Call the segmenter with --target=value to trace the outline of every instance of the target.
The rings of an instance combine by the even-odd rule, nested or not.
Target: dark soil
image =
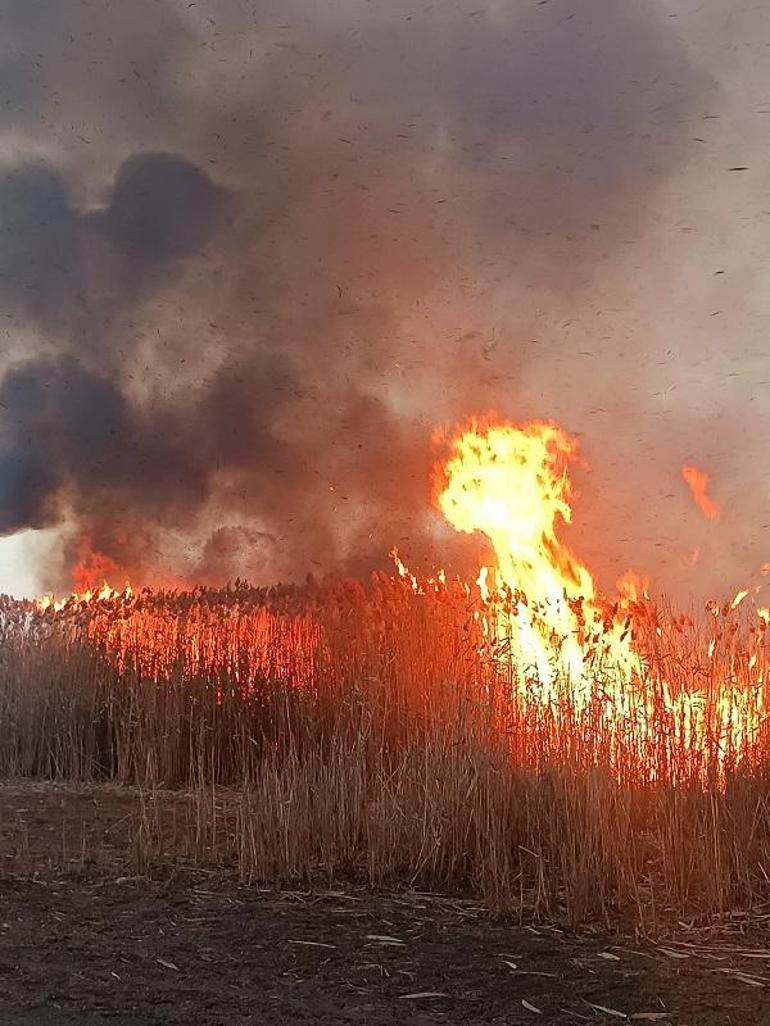
[[[474,902],[410,893],[374,896],[360,891],[278,892],[242,887],[224,872],[177,871],[164,881],[116,874],[104,853],[131,816],[119,791],[77,792],[47,787],[0,788],[0,855],[5,868],[0,880],[0,1025],[7,1026],[198,1024],[205,1026],[284,1023],[346,1024],[500,1024],[665,1023],[677,1026],[770,1026],[770,931],[736,925],[720,934],[698,932],[684,925],[659,944],[588,929],[576,935],[555,928],[498,921]],[[73,851],[71,836],[76,824],[80,842]],[[91,857],[99,837],[101,858]]]

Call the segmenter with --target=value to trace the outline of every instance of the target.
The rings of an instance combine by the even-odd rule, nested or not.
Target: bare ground
[[[82,790],[44,785],[0,786],[0,1022],[5,1026],[200,1024],[204,1026],[287,1023],[344,1024],[498,1024],[667,1023],[676,1026],[770,1026],[770,932],[759,919],[749,927],[741,917],[717,933],[683,926],[656,943],[604,929],[571,934],[557,928],[496,920],[473,901],[409,893],[375,895],[361,890],[269,891],[239,886],[231,873],[178,869],[162,880],[119,869],[119,854],[131,849],[136,807],[136,796],[111,788]]]

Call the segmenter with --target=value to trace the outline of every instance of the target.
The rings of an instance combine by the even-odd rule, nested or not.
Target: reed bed
[[[481,608],[477,591],[459,583],[428,582],[416,589],[408,581],[377,574],[369,583],[329,581],[300,588],[203,590],[136,595],[41,612],[34,604],[0,600],[0,777],[113,782],[192,793],[201,834],[213,838],[207,855],[235,865],[244,880],[267,883],[355,880],[378,886],[397,885],[479,893],[494,909],[583,920],[586,916],[629,917],[648,930],[663,918],[760,913],[770,901],[770,733],[767,722],[767,634],[763,620],[738,610],[711,610],[698,625],[644,603],[634,610],[635,645],[644,658],[644,679],[621,683],[597,663],[589,700],[577,703],[572,682],[556,678],[545,692],[528,669],[510,660],[505,627],[489,621],[501,611]],[[225,828],[213,830],[220,795],[227,795]]]

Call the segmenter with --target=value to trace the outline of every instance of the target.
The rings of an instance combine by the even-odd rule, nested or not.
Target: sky
[[[763,273],[770,251],[767,138],[770,121],[770,13],[762,3],[565,0],[530,2],[239,2],[0,0],[0,590],[29,594],[66,587],[83,537],[132,578],[146,582],[303,579],[308,572],[363,573],[386,562],[394,544],[416,568],[473,562],[480,546],[444,528],[430,503],[433,430],[492,409],[509,420],[554,419],[579,438],[586,466],[576,470],[577,503],[566,537],[608,590],[629,565],[679,601],[731,594],[770,559],[767,461],[770,292]],[[684,462],[708,471],[722,517],[708,523],[693,504],[679,471]]]

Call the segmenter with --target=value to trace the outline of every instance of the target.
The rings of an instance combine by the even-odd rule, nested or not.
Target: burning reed
[[[569,915],[625,913],[649,928],[665,912],[720,914],[770,901],[770,754],[767,613],[742,604],[748,590],[721,608],[711,604],[701,625],[656,607],[638,575],[625,574],[614,600],[601,596],[589,570],[559,538],[558,527],[572,515],[569,466],[578,459],[577,441],[553,423],[508,424],[491,417],[467,425],[452,441],[434,480],[435,504],[458,531],[485,534],[496,558],[473,582],[415,578],[396,555],[397,576],[375,575],[368,585],[337,579],[300,588],[197,590],[179,594],[114,592],[109,588],[64,602],[4,603],[0,655],[0,775],[122,782],[191,790],[198,798],[195,837],[210,837],[211,853],[234,862],[245,879],[277,882],[342,877],[446,889],[473,888],[496,908]],[[219,787],[237,795],[226,830],[207,832]],[[151,816],[141,836],[153,836]]]
[[[273,882],[352,879],[374,884],[477,891],[495,908],[570,916],[630,914],[648,929],[666,914],[721,914],[770,901],[770,762],[763,679],[767,648],[764,624],[727,607],[698,627],[664,615],[643,601],[634,610],[635,644],[645,675],[622,691],[613,667],[596,663],[591,694],[583,700],[557,663],[544,690],[534,671],[511,659],[510,624],[478,584],[416,580],[377,574],[368,585],[343,581],[263,591],[248,588],[114,597],[42,611],[35,603],[3,602],[0,657],[0,776],[120,782],[193,791],[200,818],[210,817],[218,788],[230,809],[207,855],[236,865],[246,880]],[[633,693],[644,699],[618,707],[618,695]]]

